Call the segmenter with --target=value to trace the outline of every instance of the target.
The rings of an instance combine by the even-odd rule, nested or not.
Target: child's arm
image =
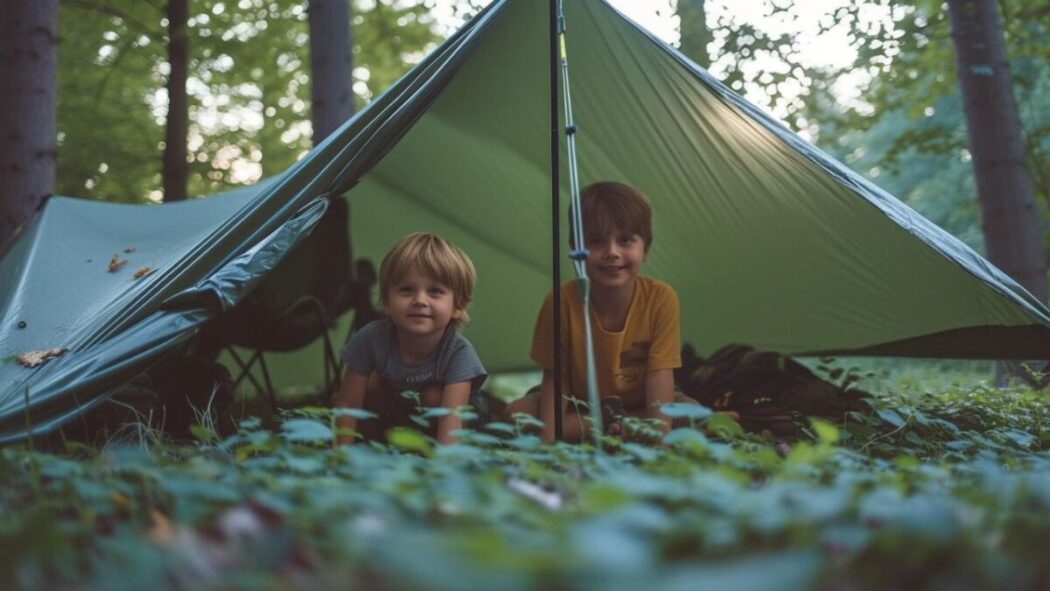
[[[472,382],[469,380],[444,385],[441,394],[441,406],[454,411],[469,403]],[[450,433],[462,428],[462,418],[455,412],[439,417],[437,433],[438,442],[442,444],[451,444],[459,441]]]
[[[646,412],[647,417],[658,421],[657,427],[662,434],[667,434],[670,429],[670,418],[660,412],[660,408],[665,404],[673,402],[674,398],[674,380],[673,369],[659,369],[648,373],[645,384]]]
[[[350,408],[359,409],[363,407],[368,378],[347,370],[340,389],[333,398],[333,408]],[[357,418],[345,415],[336,417],[336,442],[341,445],[354,443]]]
[[[645,382],[646,416],[658,421],[657,426],[660,432],[666,434],[670,429],[672,421],[659,410],[664,405],[674,401],[675,389],[673,369],[681,366],[680,307],[677,295],[671,287],[664,284],[659,290],[654,291],[652,340],[649,352],[649,370]]]

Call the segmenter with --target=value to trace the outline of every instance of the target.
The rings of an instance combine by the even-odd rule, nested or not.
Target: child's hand
[[[442,445],[454,444],[459,440],[451,434],[462,428],[463,424],[461,419],[456,411],[461,407],[469,405],[471,381],[464,381],[448,384],[443,387],[435,385],[424,387],[424,398],[428,394],[427,389],[433,387],[435,396],[440,398],[441,406],[453,411],[438,419],[437,439]]]
[[[616,396],[609,396],[602,399],[601,406],[602,421],[605,434],[616,437],[621,436],[624,431],[623,424],[626,413],[621,399]]]
[[[363,407],[368,377],[347,371],[340,389],[333,398],[333,405],[338,414],[338,409],[359,409]],[[335,425],[336,429],[336,444],[341,445],[347,445],[355,442],[357,421],[355,417],[348,414],[343,414],[336,417]]]

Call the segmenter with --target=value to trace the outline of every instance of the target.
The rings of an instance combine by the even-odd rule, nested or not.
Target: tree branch
[[[155,41],[163,41],[163,36],[159,35],[146,24],[125,12],[112,6],[91,0],[62,0],[63,3],[87,10],[93,11],[118,18],[131,28]]]

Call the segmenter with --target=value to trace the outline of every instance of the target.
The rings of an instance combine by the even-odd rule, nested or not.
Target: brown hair
[[[414,267],[420,272],[445,285],[452,291],[455,309],[464,311],[459,323],[465,325],[470,321],[465,310],[472,300],[476,279],[476,272],[473,263],[463,250],[434,234],[418,232],[405,236],[387,253],[381,264],[379,278],[380,297],[383,304],[387,305],[389,289],[400,280]]]
[[[584,245],[594,239],[608,238],[615,230],[641,236],[647,252],[652,242],[651,209],[648,198],[639,190],[627,184],[613,181],[601,181],[589,185],[580,191],[580,203],[583,216]],[[576,248],[575,233],[570,230],[570,244]],[[570,220],[573,213],[570,206]]]

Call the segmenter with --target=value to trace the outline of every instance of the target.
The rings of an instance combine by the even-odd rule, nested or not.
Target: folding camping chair
[[[351,251],[348,229],[348,205],[343,197],[332,199],[328,211],[315,230],[278,265],[270,275],[212,329],[212,334],[217,335],[238,367],[234,381],[234,390],[247,379],[267,399],[273,411],[278,411],[276,395],[265,353],[294,351],[321,338],[323,343],[323,396],[329,395],[339,381],[340,364],[329,333],[340,315],[352,308],[357,310],[353,326],[357,326],[366,317],[373,315],[370,294],[375,275],[374,269],[369,277],[367,271],[372,266],[366,261],[358,261],[360,281],[351,275]],[[248,348],[250,353],[246,358],[233,347]]]

